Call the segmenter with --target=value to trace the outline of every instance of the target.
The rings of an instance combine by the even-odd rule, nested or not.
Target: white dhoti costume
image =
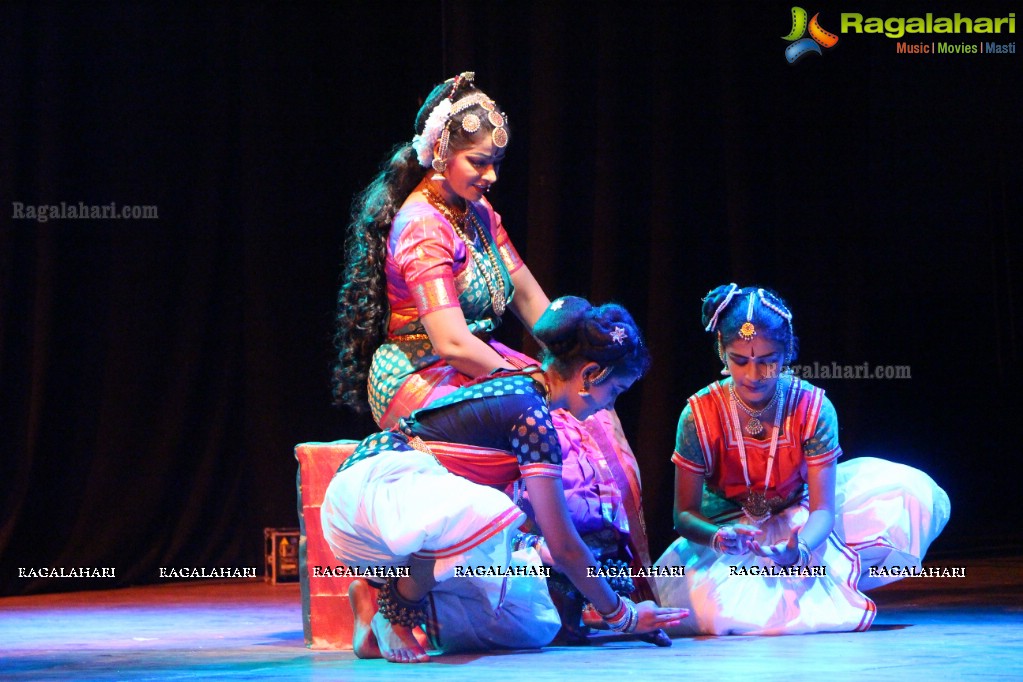
[[[809,518],[808,484],[816,467],[835,467],[835,521],[833,533],[812,552],[809,575],[779,577],[780,569],[772,560],[753,555],[718,554],[713,548],[681,538],[672,544],[657,562],[658,567],[685,566],[685,576],[659,578],[656,582],[662,605],[692,609],[677,632],[692,634],[792,634],[833,631],[857,631],[869,628],[877,611],[874,604],[862,591],[898,578],[870,576],[870,567],[919,566],[928,547],[947,523],[950,510],[949,498],[927,474],[911,467],[874,458],[862,458],[836,464],[842,452],[838,442],[838,419],[823,390],[799,379],[779,380],[779,406],[770,438],[750,437],[743,431],[728,379],[712,384],[690,398],[680,419],[673,462],[684,476],[701,475],[705,480],[702,514],[718,525],[755,523],[740,507],[761,492],[771,511],[757,539],[762,546],[782,543]]]
[[[928,475],[911,467],[875,458],[860,458],[838,464],[836,475],[836,530],[813,552],[809,566],[821,568],[825,575],[781,577],[769,575],[778,568],[772,561],[755,555],[720,555],[712,548],[680,538],[658,559],[657,566],[685,566],[685,576],[658,578],[657,585],[662,605],[690,608],[692,613],[673,634],[741,634],[764,635],[867,630],[876,614],[875,605],[862,591],[899,578],[870,576],[870,567],[919,567],[927,548],[949,519],[950,500]],[[798,503],[775,514],[762,525],[761,545],[786,541],[794,528],[801,527],[809,516],[807,495]],[[718,523],[751,523],[740,511],[712,519]]]
[[[535,550],[511,553],[511,540],[526,517],[505,493],[450,473],[431,456],[418,451],[387,451],[359,461],[334,476],[320,510],[325,536],[336,557],[350,567],[368,568],[408,565],[412,557],[435,560],[434,576],[438,584],[428,597],[428,631],[435,646],[443,652],[497,648],[533,648],[549,643],[561,625],[548,593],[545,580],[537,570],[535,576],[486,576],[456,577],[468,567],[495,568],[541,564]]]

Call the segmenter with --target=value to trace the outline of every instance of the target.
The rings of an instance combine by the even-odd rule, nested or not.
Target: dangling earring
[[[443,182],[447,179],[443,174],[438,172],[431,176],[430,180],[437,182]]]
[[[584,397],[590,395],[589,392],[590,382],[588,379],[584,379],[583,384],[583,389],[578,391],[577,394]]]
[[[721,375],[726,376],[730,376],[730,371],[728,367],[722,343],[722,339],[720,331],[718,331],[717,336],[717,341],[719,356],[719,358],[724,365],[721,371]]]

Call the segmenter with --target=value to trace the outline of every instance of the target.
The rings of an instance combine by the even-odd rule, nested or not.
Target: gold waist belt
[[[387,337],[387,343],[400,343],[430,341],[428,334],[424,333],[411,333],[413,334],[391,335]],[[493,336],[489,332],[477,331],[472,334],[485,342],[489,342]]]

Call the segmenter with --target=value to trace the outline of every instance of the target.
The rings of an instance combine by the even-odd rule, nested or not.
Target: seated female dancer
[[[350,567],[408,567],[408,577],[390,578],[377,589],[360,580],[352,593],[356,624],[354,647],[358,657],[383,657],[394,662],[421,662],[429,659],[415,632],[424,622],[432,645],[441,651],[544,646],[560,627],[542,576],[502,577],[511,564],[540,567],[534,540],[516,549],[512,540],[526,516],[502,490],[521,480],[530,494],[534,513],[554,565],[591,601],[614,631],[643,633],[679,622],[686,611],[618,597],[602,577],[587,577],[587,569],[597,565],[570,520],[561,483],[561,452],[549,410],[564,408],[580,419],[606,408],[644,372],[650,360],[639,331],[628,312],[614,304],[594,307],[579,297],[557,299],[539,319],[533,331],[546,347],[544,367],[497,371],[489,377],[467,385],[400,420],[395,430],[368,437],[341,467],[327,490],[321,511],[324,533],[336,557]],[[468,566],[500,575],[463,577]]]
[[[875,615],[875,604],[861,591],[891,580],[870,577],[869,566],[918,566],[929,545],[947,523],[950,507],[947,495],[923,471],[875,458],[860,458],[835,465],[840,456],[836,411],[821,389],[780,370],[794,362],[797,350],[790,309],[775,293],[756,287],[740,288],[733,284],[713,289],[703,301],[703,324],[716,338],[717,353],[730,377],[712,384],[690,398],[680,417],[674,456],[676,480],[674,524],[681,537],[659,559],[658,566],[685,566],[685,577],[659,578],[657,584],[662,604],[691,608],[693,614],[680,631],[697,634],[790,634],[868,629]]]
[[[550,302],[512,245],[498,215],[484,196],[496,181],[509,139],[507,120],[495,102],[473,84],[473,73],[464,73],[435,87],[418,112],[413,142],[400,144],[378,177],[357,197],[347,238],[344,280],[339,293],[335,343],[339,354],[333,377],[336,402],[361,411],[368,405],[381,428],[393,428],[398,419],[475,379],[500,368],[516,369],[536,362],[491,339],[506,309],[512,310],[530,330]]]
[[[506,309],[513,311],[530,330],[550,302],[512,245],[497,213],[483,196],[495,182],[509,141],[508,121],[495,102],[475,86],[473,74],[467,72],[436,86],[421,106],[415,121],[415,138],[398,146],[381,172],[357,198],[346,242],[345,272],[338,298],[336,345],[339,354],[334,373],[335,402],[364,412],[367,404],[380,428],[393,429],[399,418],[498,368],[521,368],[537,362],[492,339]],[[602,410],[582,423],[565,410],[553,409],[551,417],[561,439],[571,516],[581,532],[590,532],[600,554],[632,557],[634,565],[650,566],[650,558],[643,524],[638,467],[614,411]]]

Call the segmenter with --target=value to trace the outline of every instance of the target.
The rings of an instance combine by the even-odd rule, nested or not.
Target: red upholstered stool
[[[294,451],[299,464],[298,481],[298,502],[300,527],[299,564],[305,644],[314,649],[352,649],[353,617],[347,592],[353,579],[329,575],[339,565],[324,538],[320,518],[320,508],[327,488],[334,474],[344,459],[351,455],[359,441],[342,440],[323,443],[314,442],[299,444]]]

